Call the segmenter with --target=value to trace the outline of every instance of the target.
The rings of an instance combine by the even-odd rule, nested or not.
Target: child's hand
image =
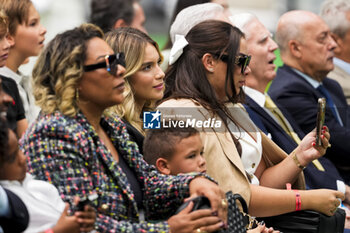
[[[54,233],[65,233],[67,232],[78,233],[80,232],[79,227],[80,229],[80,226],[77,220],[77,217],[75,216],[68,216],[68,213],[69,205],[67,202],[64,210],[61,216],[54,227],[52,229]]]
[[[204,209],[198,210],[191,212],[193,205],[192,200],[184,209],[177,214],[172,216],[168,220],[169,227],[171,232],[184,233],[189,233],[196,232],[199,228],[203,232],[214,232],[220,229],[225,227],[224,222],[218,217],[216,213],[213,213],[211,209]]]
[[[96,218],[96,214],[94,208],[89,205],[85,205],[84,207],[84,211],[79,211],[74,213],[74,215],[77,219],[77,221],[80,225],[80,232],[88,232],[93,231]]]
[[[94,208],[89,205],[85,205],[84,207],[84,211],[76,211],[74,214],[75,217],[80,226],[80,232],[88,232],[93,231],[96,218],[96,214]],[[74,200],[74,204],[77,205],[78,205],[80,199],[78,198],[80,197],[75,197]]]

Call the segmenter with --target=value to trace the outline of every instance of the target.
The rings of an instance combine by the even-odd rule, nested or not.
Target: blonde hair
[[[148,43],[152,44],[156,49],[161,59],[163,59],[157,43],[153,40],[146,34],[136,29],[132,28],[124,28],[126,27],[113,30],[107,33],[105,39],[107,43],[111,46],[115,53],[122,52],[125,54],[126,65],[125,82],[124,100],[122,104],[117,105],[111,108],[110,110],[116,113],[127,121],[141,133],[145,135],[144,131],[142,127],[142,122],[139,115],[140,113],[136,108],[134,93],[130,84],[129,78],[138,71],[141,67],[143,63],[143,59],[145,52],[146,47]],[[149,100],[145,105],[141,111],[150,110],[154,108],[154,102]]]
[[[29,12],[30,7],[33,6],[32,2],[29,0],[0,0],[0,9],[4,10],[9,19],[9,31],[10,35],[15,35],[18,25],[23,23],[27,24]]]
[[[57,110],[63,114],[69,116],[75,116],[78,111],[77,100],[77,91],[78,83],[82,76],[84,63],[86,59],[87,43],[89,40],[96,37],[103,38],[103,33],[100,28],[92,24],[83,24],[80,26],[57,35],[45,48],[40,55],[34,67],[33,72],[34,87],[33,88],[36,104],[41,107],[43,112],[49,114]]]
[[[0,9],[0,32],[2,33],[3,30],[5,32],[4,36],[8,31],[8,29],[9,23],[8,18],[5,12],[3,11],[5,10]],[[0,36],[2,36],[1,34]]]

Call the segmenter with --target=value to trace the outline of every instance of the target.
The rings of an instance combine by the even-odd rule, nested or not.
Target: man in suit
[[[276,75],[275,66],[273,62],[276,57],[274,52],[278,47],[276,43],[272,40],[271,34],[268,30],[254,15],[246,13],[241,13],[230,17],[232,24],[239,28],[245,33],[248,52],[252,57],[250,65],[251,72],[246,77],[246,85],[244,89],[246,96],[246,108],[253,122],[265,133],[271,136],[271,139],[287,153],[291,153],[298,145],[300,141],[305,135],[287,111],[282,112],[272,100],[268,100],[274,105],[274,109],[268,108],[265,103],[268,103],[267,99],[270,98],[265,91],[266,87],[270,81],[274,79]],[[320,158],[319,161],[314,161],[314,163],[310,163],[304,171],[306,183],[309,188],[329,188],[339,190],[344,192],[350,201],[350,187],[345,185],[336,168],[327,158]],[[263,125],[263,128],[260,127],[261,121]]]
[[[333,71],[328,74],[328,77],[333,79],[339,82],[344,92],[348,104],[350,104],[350,2],[347,0],[326,0],[322,5],[320,14],[330,28],[333,38],[336,42],[338,46],[334,49],[335,56],[333,61],[335,66]]]
[[[276,78],[272,83],[268,93],[275,102],[292,116],[304,133],[308,132],[314,129],[316,125],[317,109],[318,98],[323,97],[327,99],[327,103],[325,123],[329,128],[331,135],[330,142],[332,146],[327,151],[326,155],[335,165],[347,184],[349,184],[350,178],[350,143],[347,141],[350,135],[348,109],[344,94],[339,84],[335,81],[326,77],[329,72],[334,68],[333,62],[334,50],[337,46],[331,35],[329,28],[325,22],[318,16],[312,12],[304,11],[290,11],[281,16],[278,25],[276,33],[276,40],[279,46],[284,65],[278,69]]]

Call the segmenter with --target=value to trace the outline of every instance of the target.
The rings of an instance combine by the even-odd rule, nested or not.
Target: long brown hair
[[[244,38],[244,34],[237,28],[226,22],[214,20],[209,20],[198,24],[192,28],[186,36],[186,40],[190,43],[184,48],[183,53],[173,65],[167,70],[165,78],[166,90],[164,96],[165,100],[171,98],[188,98],[196,100],[205,108],[209,111],[219,116],[223,121],[227,129],[229,120],[236,123],[233,116],[228,111],[223,102],[219,101],[213,88],[207,78],[204,66],[201,60],[202,56],[207,52],[215,56],[219,59],[223,54],[228,54],[227,65],[227,69],[225,83],[225,92],[229,102],[236,103],[244,99],[244,92],[237,93],[233,81],[234,77],[235,59],[239,52],[240,42],[241,38]],[[231,134],[236,144],[238,152],[240,147],[238,140]]]

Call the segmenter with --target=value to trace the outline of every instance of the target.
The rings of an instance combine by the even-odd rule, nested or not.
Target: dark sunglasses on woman
[[[240,53],[240,54],[235,57],[235,64],[241,67],[241,74],[245,74],[244,73],[249,64],[251,59],[251,55],[248,55]],[[224,62],[227,62],[228,60],[228,55],[224,54],[219,58]]]
[[[118,53],[116,54],[108,55],[104,56],[104,59],[105,61],[98,63],[89,65],[85,65],[83,68],[85,72],[87,72],[102,68],[106,68],[109,73],[114,76],[116,76],[118,64],[124,67],[126,66],[125,61],[125,57],[124,53]]]

